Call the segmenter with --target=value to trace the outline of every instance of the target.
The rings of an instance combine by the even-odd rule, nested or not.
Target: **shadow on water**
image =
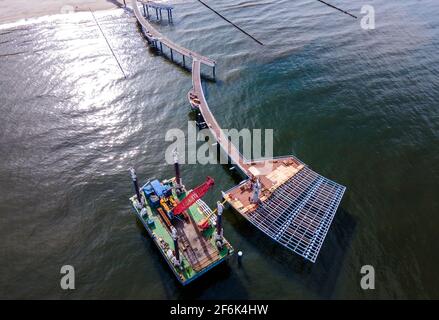
[[[241,281],[231,266],[234,260],[234,257],[230,257],[229,259],[202,276],[201,278],[178,290],[177,299],[248,299],[247,289],[242,285]],[[232,286],[233,290],[229,290]]]
[[[325,299],[331,298],[334,294],[334,290],[348,249],[353,238],[357,222],[352,215],[342,208],[338,209],[315,264],[311,263],[272,240],[262,232],[258,230],[249,222],[244,218],[235,212],[226,212],[234,210],[230,208],[226,210],[225,216],[228,221],[242,237],[246,238],[256,251],[260,251],[265,258],[275,262],[282,269],[296,282],[310,290],[320,298]],[[243,268],[240,270],[245,270],[245,260],[243,260]],[[244,278],[246,274],[241,272]]]

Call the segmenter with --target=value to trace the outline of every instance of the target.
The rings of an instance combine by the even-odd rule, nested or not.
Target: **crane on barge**
[[[185,285],[220,263],[233,253],[233,248],[223,235],[223,229],[221,216],[222,212],[222,205],[213,211],[200,199],[214,186],[214,179],[209,177],[201,184],[192,190],[187,191],[182,182],[178,160],[178,154],[174,151],[174,161],[175,177],[169,180],[149,180],[140,188],[135,170],[131,167],[130,171],[135,193],[130,199],[136,214],[157,246],[170,267],[181,283]],[[217,211],[216,219],[212,218]]]

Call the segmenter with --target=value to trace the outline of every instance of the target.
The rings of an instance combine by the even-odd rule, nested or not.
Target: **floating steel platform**
[[[263,195],[265,199],[257,205],[251,204],[248,199],[251,195],[251,190],[248,181],[225,192],[225,197],[232,206],[254,225],[274,240],[308,260],[315,262],[322,245],[346,188],[318,174],[305,166],[289,179],[283,183],[267,196]]]

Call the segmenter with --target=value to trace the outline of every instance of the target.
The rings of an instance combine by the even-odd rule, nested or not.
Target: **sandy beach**
[[[94,11],[115,8],[123,4],[123,0],[42,0],[35,0],[31,1],[27,0],[0,0],[0,24],[11,23],[19,20],[42,16],[49,15],[73,12],[93,10]]]

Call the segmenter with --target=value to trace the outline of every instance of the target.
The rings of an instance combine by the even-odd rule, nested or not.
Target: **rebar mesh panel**
[[[288,181],[274,191],[270,198],[265,201],[253,212],[246,216],[250,222],[277,242],[308,260],[315,262],[345,190],[345,187],[334,182],[318,174],[306,166]]]

